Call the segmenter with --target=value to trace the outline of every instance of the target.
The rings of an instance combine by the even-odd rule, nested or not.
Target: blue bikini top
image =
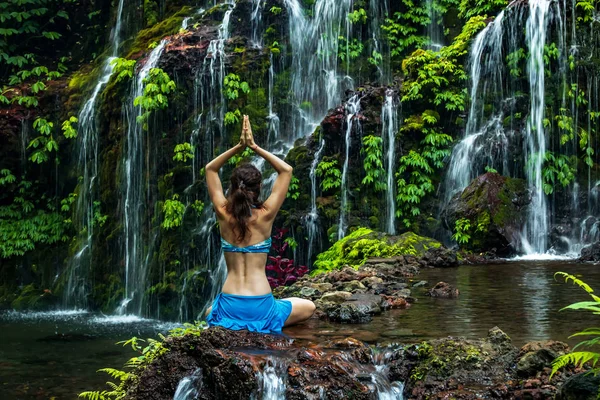
[[[272,240],[273,239],[269,238],[264,241],[257,244],[252,245],[244,247],[238,247],[231,244],[225,240],[226,239],[221,238],[221,242],[222,248],[224,252],[237,253],[269,253],[272,244]]]

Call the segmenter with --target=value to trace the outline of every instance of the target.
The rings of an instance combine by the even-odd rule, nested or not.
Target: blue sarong
[[[292,305],[290,301],[284,300],[276,300],[271,293],[259,296],[244,296],[220,293],[213,303],[212,309],[210,313],[207,317],[207,322],[209,326],[219,326],[233,330],[247,330],[252,332],[271,333],[280,333],[285,323],[292,311]]]

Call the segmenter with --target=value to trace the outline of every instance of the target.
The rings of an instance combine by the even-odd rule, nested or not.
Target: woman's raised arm
[[[236,154],[244,150],[246,146],[243,134],[240,143],[217,157],[205,166],[205,173],[208,191],[211,200],[216,211],[219,210],[225,206],[227,201],[223,191],[222,184],[219,175],[219,171],[226,163],[226,162]]]
[[[274,219],[286,198],[289,186],[292,176],[293,168],[283,160],[269,152],[259,147],[254,141],[248,116],[244,116],[244,126],[243,130],[245,135],[243,142],[259,156],[268,161],[278,174],[278,176],[275,182],[270,197],[262,204],[267,213],[267,218]]]

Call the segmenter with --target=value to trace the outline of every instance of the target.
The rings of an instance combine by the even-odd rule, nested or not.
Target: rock
[[[441,268],[447,268],[458,267],[459,264],[456,252],[442,247],[434,249],[431,249],[425,252],[425,253],[421,259],[420,264],[428,267]]]
[[[432,297],[441,298],[454,298],[458,297],[459,293],[458,289],[453,287],[449,284],[445,282],[438,282],[433,288],[428,291],[428,295]]]
[[[317,290],[311,287],[303,287],[300,291],[300,295],[303,297],[310,297],[314,296],[317,292]]]
[[[566,379],[565,381],[558,390],[556,394],[555,400],[596,400],[600,387],[600,376],[596,376],[584,372],[572,376]]]
[[[406,308],[410,305],[409,304],[406,299],[402,297],[390,296],[382,295],[382,300],[381,307],[386,310],[389,309],[402,309]]]
[[[349,323],[363,323],[370,322],[373,315],[382,313],[380,305],[382,301],[381,296],[369,294],[353,294],[351,298],[338,306],[327,311],[328,318],[334,321]]]
[[[370,287],[376,284],[380,284],[384,282],[385,281],[381,278],[373,276],[371,276],[361,280],[360,283],[369,287]]]
[[[354,292],[359,290],[362,291],[366,290],[366,286],[357,280],[353,280],[343,285],[343,291],[350,292]]]
[[[393,293],[392,296],[406,298],[411,296],[411,290],[409,289],[403,289]]]
[[[593,244],[585,247],[581,251],[580,257],[578,261],[583,262],[600,262],[600,241]]]
[[[168,337],[163,344],[168,351],[155,357],[147,368],[137,371],[138,377],[126,382],[127,400],[156,400],[173,399],[177,387],[182,378],[197,376],[196,388],[202,388],[195,398],[202,400],[241,399],[261,397],[259,382],[263,370],[269,365],[274,366],[277,374],[287,383],[284,398],[293,400],[314,398],[371,400],[374,396],[367,384],[359,379],[359,375],[367,375],[372,368],[371,349],[355,339],[346,339],[329,343],[326,347],[313,345],[309,348],[301,347],[284,337],[252,333],[245,331],[230,331],[220,328],[209,328],[196,335],[188,335],[181,337]]]
[[[525,180],[505,177],[495,173],[487,173],[474,179],[464,191],[455,195],[448,206],[443,211],[442,216],[444,227],[455,233],[456,221],[465,219],[470,221],[470,228],[466,233],[470,235],[470,241],[460,247],[476,253],[483,253],[494,249],[497,256],[507,257],[515,254],[515,244],[519,242],[528,206],[531,201]]]
[[[428,285],[428,282],[423,280],[415,283],[414,283],[412,287],[415,288],[424,287]]]
[[[518,375],[522,377],[533,376],[538,372],[543,370],[545,368],[551,368],[552,361],[559,356],[567,353],[569,348],[568,345],[562,342],[552,341],[538,342],[529,342],[521,348],[520,355],[516,368]]]
[[[340,291],[335,291],[337,292],[332,292],[324,294],[321,298],[320,300],[324,302],[337,303],[342,303],[346,301],[351,297],[352,297],[352,293],[348,292]]]

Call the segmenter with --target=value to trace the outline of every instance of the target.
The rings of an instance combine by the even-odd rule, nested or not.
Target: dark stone
[[[380,314],[381,312],[382,297],[378,295],[358,293],[352,296],[349,300],[336,307],[330,309],[327,313],[328,318],[334,321],[349,323],[366,323],[371,321],[373,315]]]
[[[453,287],[449,284],[445,282],[438,282],[433,288],[428,291],[428,295],[432,297],[441,298],[454,298],[458,297],[459,293],[458,289]]]
[[[457,256],[455,251],[450,250],[442,247],[428,250],[421,259],[420,264],[427,267],[441,268],[445,268],[458,267],[459,264]]]
[[[600,261],[600,242],[597,242],[593,244],[583,248],[581,251],[581,255],[579,259],[580,262],[596,262]]]
[[[555,400],[593,400],[597,399],[598,394],[600,387],[600,376],[596,376],[595,375],[583,372],[572,376],[566,379],[556,394]]]
[[[468,243],[460,246],[472,252],[483,253],[492,250],[497,256],[504,257],[516,254],[516,244],[520,242],[520,236],[526,217],[526,210],[531,201],[525,180],[505,177],[495,173],[486,173],[473,180],[463,192],[455,195],[442,214],[443,223],[446,228],[454,233],[456,221],[466,219],[470,221],[471,229],[467,232],[471,237]]]

